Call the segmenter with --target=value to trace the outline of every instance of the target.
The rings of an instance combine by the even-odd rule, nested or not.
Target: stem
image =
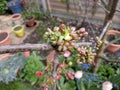
[[[119,0],[109,0],[108,7],[107,5],[108,8],[106,9],[110,11],[110,13],[106,13],[106,15],[104,21],[104,26],[110,19],[111,21],[113,17],[116,10],[117,4]]]
[[[59,55],[58,52],[55,51],[55,54],[53,64],[53,73],[54,83],[53,90],[56,90],[57,82],[57,71],[58,59]]]

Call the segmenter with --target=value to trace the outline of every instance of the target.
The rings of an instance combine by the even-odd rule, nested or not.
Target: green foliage
[[[5,0],[0,0],[0,15],[5,14],[8,9],[7,5],[6,7],[7,1]]]
[[[9,83],[10,81],[14,81],[16,78],[16,70],[19,69],[17,68],[22,69],[26,61],[26,59],[23,54],[14,54],[16,55],[12,56],[9,58],[0,62],[0,81],[2,81],[4,83]]]
[[[101,65],[99,68],[98,73],[97,74],[102,78],[100,79],[106,80],[110,77],[114,75],[115,74],[115,70],[109,65]]]
[[[0,83],[0,90],[36,90],[34,88],[29,85],[24,83],[25,82],[17,81],[13,81],[15,82],[11,82],[8,84]]]
[[[36,84],[37,83],[41,83],[43,80],[43,76],[39,77],[36,76],[36,72],[39,71],[44,72],[44,64],[40,61],[41,59],[39,56],[38,57],[34,51],[32,54],[28,59],[27,63],[26,63],[24,68],[22,72],[21,71],[20,76],[22,79],[23,77],[25,81],[29,81],[31,84],[32,85]]]
[[[36,33],[37,31],[38,35],[43,36],[43,35],[46,31],[47,30],[47,26],[44,24],[42,23],[44,22],[41,22],[39,28],[38,26]]]
[[[71,80],[70,80],[66,82],[65,83],[65,78],[63,77],[61,77],[60,80],[57,81],[57,86],[58,90],[76,90],[75,83],[75,81]]]

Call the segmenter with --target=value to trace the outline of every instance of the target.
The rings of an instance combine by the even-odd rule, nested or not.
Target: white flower
[[[75,78],[78,79],[82,78],[83,72],[81,71],[77,71],[75,74]]]
[[[102,90],[112,90],[113,86],[112,88],[112,83],[108,81],[105,81],[102,85]]]

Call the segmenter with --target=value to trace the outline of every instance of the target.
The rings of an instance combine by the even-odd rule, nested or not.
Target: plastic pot
[[[24,26],[22,25],[17,25],[13,27],[13,30],[16,35],[16,36],[21,37],[23,37],[25,33],[24,30]]]
[[[21,13],[22,11],[22,5],[21,0],[12,0],[8,2],[7,5],[10,9],[12,12],[13,13]]]

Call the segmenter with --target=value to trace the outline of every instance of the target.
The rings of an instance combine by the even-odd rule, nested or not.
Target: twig
[[[118,39],[113,40],[106,45],[105,48],[106,49],[109,45],[114,43],[120,40],[120,38],[116,38]]]
[[[108,27],[111,23],[111,21],[109,21],[104,28],[103,27],[102,33],[99,38],[100,38],[101,41],[106,32]]]
[[[108,62],[120,63],[120,60],[109,60],[109,58],[105,57],[101,57],[103,56],[99,57],[99,58],[103,59]]]
[[[105,7],[98,2],[97,5],[98,5],[102,8],[103,8],[104,11],[108,13],[110,13],[110,11],[105,8],[107,7]]]

